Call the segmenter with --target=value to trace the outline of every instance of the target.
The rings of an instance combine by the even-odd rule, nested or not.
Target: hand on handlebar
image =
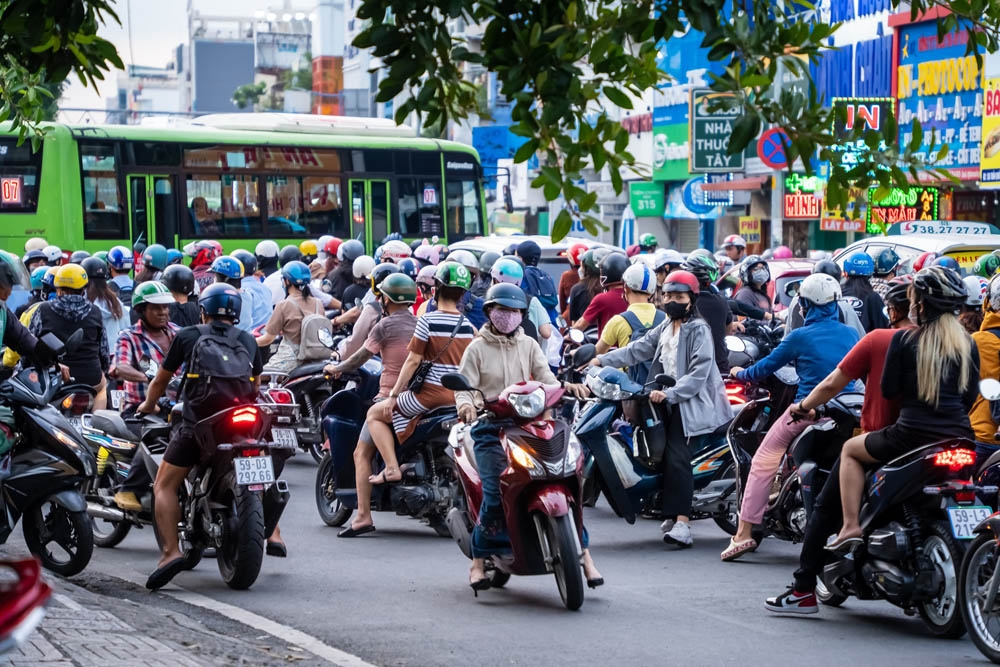
[[[662,403],[667,400],[667,396],[665,392],[660,390],[652,390],[649,395],[649,400],[654,403]]]
[[[472,404],[466,403],[458,408],[458,416],[461,421],[467,424],[470,424],[476,420],[477,416],[477,412],[475,408]]]
[[[326,365],[323,370],[324,374],[331,379],[337,379],[341,376],[341,372],[336,370],[338,364],[331,363]]]
[[[789,413],[792,423],[797,422],[803,419],[816,420],[816,410],[812,409],[805,411],[801,409],[801,403],[793,403],[789,408]]]
[[[584,384],[570,383],[564,383],[563,387],[566,392],[579,399],[584,399],[588,397],[590,393],[588,388]]]
[[[157,406],[155,403],[151,403],[147,400],[145,400],[136,408],[135,412],[136,416],[156,414],[157,410]]]

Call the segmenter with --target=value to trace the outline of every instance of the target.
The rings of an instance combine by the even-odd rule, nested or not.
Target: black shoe
[[[356,529],[351,526],[345,528],[338,532],[338,537],[343,538],[351,538],[356,537],[370,533],[375,532],[375,528],[374,525],[368,525],[360,528]]]
[[[166,564],[156,569],[149,577],[145,585],[147,589],[154,591],[166,585],[178,574],[185,569],[187,562],[186,557],[181,557],[170,561]]]
[[[266,541],[266,554],[269,556],[280,557],[282,558],[287,557],[287,548],[285,544],[280,542]]]

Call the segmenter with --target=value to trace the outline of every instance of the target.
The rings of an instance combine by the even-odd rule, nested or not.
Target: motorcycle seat
[[[288,374],[287,379],[290,380],[321,373],[328,361],[320,361],[318,362],[310,362],[302,365],[294,369]]]
[[[97,410],[92,414],[91,423],[92,427],[114,437],[124,439],[133,442],[138,442],[138,434],[131,430],[117,411],[109,410]]]
[[[457,409],[453,406],[443,406],[429,411],[422,416],[413,432],[403,445],[421,441],[434,434],[436,430],[441,430],[443,425],[452,420],[457,419]]]

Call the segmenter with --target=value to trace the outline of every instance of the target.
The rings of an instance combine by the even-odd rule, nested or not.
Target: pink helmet
[[[426,265],[437,265],[443,256],[447,254],[448,250],[446,246],[425,244],[418,246],[413,253],[413,257],[417,259]]]
[[[789,247],[782,245],[774,249],[773,254],[773,259],[791,259],[794,257],[793,253]]]

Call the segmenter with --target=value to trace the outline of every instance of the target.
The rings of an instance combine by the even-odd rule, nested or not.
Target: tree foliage
[[[268,88],[266,82],[260,81],[260,82],[241,85],[234,92],[232,96],[232,100],[239,109],[246,109],[248,106],[255,107],[260,103],[260,99],[266,94]]]
[[[671,49],[670,38],[690,26],[703,33],[710,60],[725,62],[725,72],[711,81],[712,89],[732,94],[721,102],[740,109],[728,150],[741,152],[767,124],[783,127],[789,136],[789,164],[802,155],[808,171],[811,155],[832,162],[826,200],[831,208],[845,209],[852,188],[904,186],[923,170],[933,170],[936,178],[949,176],[917,156],[922,132],[915,126],[913,143],[898,147],[894,122],[879,131],[857,131],[846,140],[863,139],[869,149],[850,170],[834,159],[833,111],[820,104],[814,84],[809,80],[808,94],[775,87],[782,69],[809,77],[808,63],[818,61],[839,25],[823,20],[808,3],[777,3],[772,0],[451,0],[362,0],[357,15],[369,23],[353,42],[358,48],[371,48],[389,70],[379,87],[378,100],[385,102],[406,91],[410,95],[395,111],[399,122],[415,111],[428,126],[466,119],[477,107],[477,87],[462,77],[468,66],[482,67],[496,74],[502,94],[513,103],[511,132],[527,139],[513,159],[522,163],[538,153],[541,167],[533,186],[542,188],[548,201],[562,196],[569,203],[553,224],[553,238],[565,237],[576,214],[591,233],[601,225],[593,213],[598,195],[579,186],[583,169],[607,170],[617,192],[623,190],[622,170],[639,169],[628,149],[628,131],[603,107],[604,99],[628,111],[649,87],[665,83],[665,74],[657,67],[657,51]],[[960,28],[970,30],[969,51],[997,49],[1000,3],[995,0],[913,0],[908,4],[914,18],[939,5],[953,12],[937,20],[940,35]],[[448,19],[484,27],[480,43],[449,33]]]

